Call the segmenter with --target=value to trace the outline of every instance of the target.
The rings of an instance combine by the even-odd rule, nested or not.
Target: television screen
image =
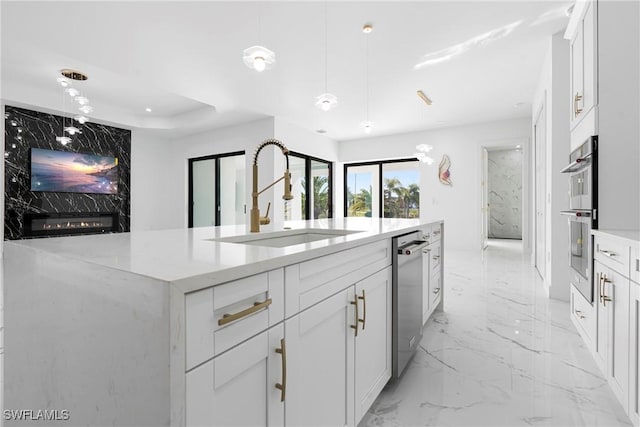
[[[31,191],[112,194],[117,194],[118,186],[118,163],[117,158],[107,156],[32,148],[31,153]]]

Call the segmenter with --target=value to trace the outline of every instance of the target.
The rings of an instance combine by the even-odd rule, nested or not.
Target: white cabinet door
[[[429,312],[431,314],[441,299],[442,291],[442,277],[441,272],[442,250],[442,245],[441,240],[432,244],[431,256],[429,288]]]
[[[601,265],[597,260],[594,264],[599,266],[595,277],[597,281],[598,327],[598,343],[597,354],[604,363],[604,372],[614,393],[625,409],[628,407],[629,377],[629,280],[618,273]]]
[[[287,350],[287,381],[285,407],[286,423],[291,426],[319,425],[326,426],[354,426],[354,340],[356,320],[355,315],[354,287],[352,286],[298,314],[285,322]]]
[[[629,343],[630,367],[629,402],[628,413],[633,425],[640,425],[640,284],[632,282],[630,286],[630,338]]]
[[[570,72],[571,106],[570,129],[574,128],[581,120],[585,118],[597,103],[597,27],[596,22],[597,16],[596,3],[592,1],[587,1],[578,25],[577,30],[570,43]]]
[[[354,285],[359,304],[359,315],[363,322],[359,322],[360,329],[355,341],[355,425],[359,422],[381,391],[391,376],[391,293],[392,271],[390,266]]]
[[[584,93],[583,79],[584,65],[584,34],[582,28],[583,22],[580,22],[577,32],[570,43],[570,73],[571,103],[570,128],[575,127],[581,114],[580,109]]]
[[[282,382],[283,370],[282,355],[275,350],[281,347],[281,341],[284,337],[283,325],[277,325],[242,344],[193,369],[186,374],[186,426],[284,426],[284,405],[281,401],[281,391],[274,386]]]
[[[597,48],[596,15],[597,3],[592,1],[587,4],[586,9],[582,23],[583,63],[582,81],[583,85],[583,96],[580,108],[583,110],[578,117],[583,117],[597,104],[596,75],[597,66],[596,61]]]

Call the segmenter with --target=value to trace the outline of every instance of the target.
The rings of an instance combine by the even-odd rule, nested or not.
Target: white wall
[[[532,105],[532,111],[535,115],[545,104],[546,120],[546,213],[546,275],[544,279],[545,289],[549,296],[556,299],[569,300],[569,228],[566,217],[560,216],[559,211],[569,209],[568,188],[568,176],[559,172],[568,162],[570,150],[569,119],[569,42],[563,39],[562,33],[558,33],[550,38],[548,51],[546,55]],[[531,157],[532,170],[535,170],[535,156]],[[535,210],[533,191],[531,213]],[[534,132],[532,124],[531,133]]]
[[[336,212],[343,213],[343,165],[350,162],[414,157],[415,146],[422,143],[431,145],[435,148],[429,154],[436,160],[432,166],[421,164],[421,219],[444,218],[446,230],[446,244],[448,248],[478,250],[481,246],[481,225],[482,217],[480,209],[481,155],[481,147],[494,147],[522,145],[524,166],[528,164],[531,118],[516,119],[402,134],[339,142],[339,166],[336,174],[339,193],[336,203]],[[452,186],[445,186],[438,181],[438,166],[443,154],[447,154],[451,161],[451,176]],[[523,197],[525,201],[523,208],[523,224],[529,224],[529,214],[528,199],[529,183],[527,178],[523,190]],[[523,245],[526,251],[530,248],[528,227],[523,228]],[[527,165],[524,172],[526,178],[529,174]]]

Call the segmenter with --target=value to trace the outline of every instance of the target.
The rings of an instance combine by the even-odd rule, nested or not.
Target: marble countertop
[[[5,242],[5,250],[10,250],[11,245],[22,245],[38,251],[50,252],[69,259],[74,259],[136,274],[175,284],[185,293],[332,253],[408,232],[423,224],[443,222],[437,219],[426,221],[406,219],[336,218],[310,221],[293,221],[285,224],[292,229],[308,229],[357,230],[358,232],[333,238],[279,248],[213,241],[220,238],[252,235],[244,225],[149,231],[96,235],[62,237]],[[270,226],[262,226],[261,234],[280,231]]]
[[[633,245],[640,245],[640,230],[626,230],[604,229],[599,229],[597,230],[592,230],[592,235],[601,235],[605,237],[611,236],[625,240],[629,243]]]

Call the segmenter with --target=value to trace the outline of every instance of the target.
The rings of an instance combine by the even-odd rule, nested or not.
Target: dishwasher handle
[[[429,245],[429,241],[419,240],[415,240],[408,243],[398,248],[398,255],[404,255],[409,256],[419,254],[421,254],[423,248]]]

